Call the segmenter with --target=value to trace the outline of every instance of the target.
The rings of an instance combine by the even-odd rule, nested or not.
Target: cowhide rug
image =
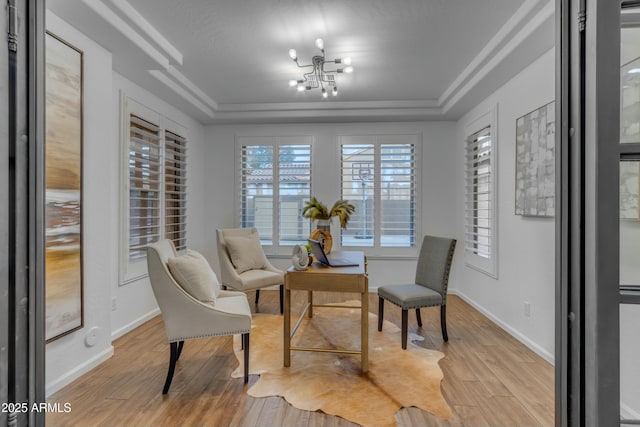
[[[364,426],[395,426],[394,414],[401,408],[412,406],[420,408],[442,418],[450,418],[451,411],[440,390],[440,385],[443,375],[437,362],[444,356],[441,352],[425,349],[409,343],[406,351],[400,348],[400,329],[392,323],[385,320],[382,333],[377,331],[377,316],[369,313],[369,374],[360,373],[360,355],[292,351],[290,368],[283,367],[283,316],[268,314],[254,314],[251,334],[250,353],[250,374],[260,374],[260,379],[247,392],[254,397],[282,396],[296,408],[312,411],[320,410],[328,414],[336,415]],[[303,321],[294,337],[292,345],[304,347],[323,347],[359,350],[360,344],[360,309],[314,308],[314,317]],[[234,342],[235,354],[239,361],[244,360],[238,336]],[[242,362],[232,374],[233,378],[243,377],[243,366]],[[359,302],[349,301],[344,305],[357,305]]]

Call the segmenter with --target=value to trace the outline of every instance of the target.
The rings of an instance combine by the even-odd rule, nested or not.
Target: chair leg
[[[441,308],[441,326],[443,338],[444,342],[448,342],[448,336],[446,326],[446,305],[442,305]]]
[[[421,327],[423,326],[422,323],[421,315],[420,310],[418,307],[416,310],[416,317],[418,326]]]
[[[222,291],[223,290],[227,290],[227,286],[223,284],[221,286]]]
[[[246,334],[242,334],[242,339],[244,351],[244,383],[246,384],[248,383],[249,367],[249,337],[250,337],[249,333],[244,333]]]
[[[183,349],[184,341],[179,341],[177,349],[176,361],[179,360],[182,350]]]
[[[260,290],[258,288],[256,291],[255,297],[255,301],[256,307],[259,301],[260,294]]]
[[[378,312],[378,331],[382,331],[384,312],[384,299],[381,297],[379,297]]]
[[[284,311],[284,286],[282,283],[279,287],[279,294],[280,310],[280,314],[283,315]]]
[[[408,310],[404,309],[402,311],[402,325],[401,329],[402,345],[402,349],[406,351],[407,345],[408,323]]]
[[[170,345],[170,363],[167,375],[162,394],[165,395],[167,394],[170,387],[175,369],[175,365],[178,357],[178,343],[172,342]]]

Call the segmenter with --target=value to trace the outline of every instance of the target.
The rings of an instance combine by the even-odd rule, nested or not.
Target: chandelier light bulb
[[[297,87],[297,91],[299,92],[303,92],[305,89],[306,88],[302,85],[298,85]]]
[[[298,81],[296,80],[289,80],[289,86],[292,87],[297,85],[298,83]]]
[[[323,41],[321,38],[317,38],[315,43],[318,48],[318,49],[323,50],[324,46]]]
[[[351,73],[353,72],[353,68],[352,66],[348,66],[346,67],[345,67],[343,71],[345,72],[343,73]]]
[[[322,97],[326,99],[328,97],[328,93],[327,93],[325,88],[323,88],[322,91]]]
[[[352,62],[350,57],[344,57],[346,58],[342,58],[342,63],[344,63],[346,65],[351,65],[351,61]]]
[[[292,60],[296,60],[297,58],[297,53],[295,49],[290,49],[289,51],[289,55]]]
[[[334,86],[332,91],[332,95],[335,96],[337,96],[338,92],[338,88],[335,86]]]

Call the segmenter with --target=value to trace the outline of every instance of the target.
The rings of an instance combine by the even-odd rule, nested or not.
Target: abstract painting
[[[633,143],[640,142],[640,58],[638,58],[621,67],[621,96],[620,125],[620,143]]]
[[[46,33],[46,106],[45,110],[46,130],[45,154],[46,160],[46,188],[45,192],[46,238],[45,261],[46,323],[46,338],[47,342],[83,327],[82,210],[82,163],[83,101],[83,53],[53,34]]]
[[[521,117],[516,120],[516,144],[515,215],[550,217],[555,216],[555,102],[554,101]]]
[[[620,219],[636,220],[640,220],[640,206],[639,202],[640,188],[640,161],[622,161],[620,164]]]

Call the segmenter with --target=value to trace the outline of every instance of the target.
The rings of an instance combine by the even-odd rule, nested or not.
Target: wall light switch
[[[530,303],[525,301],[524,304],[524,314],[526,317],[530,317],[531,315],[531,307]]]

